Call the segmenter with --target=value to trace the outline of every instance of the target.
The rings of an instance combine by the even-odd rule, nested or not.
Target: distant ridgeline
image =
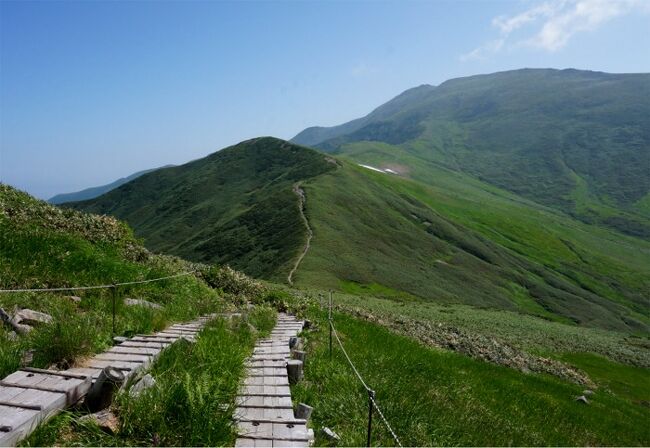
[[[60,204],[68,202],[81,201],[95,198],[116,188],[142,175],[155,170],[156,169],[150,169],[146,170],[140,171],[126,177],[121,178],[111,183],[101,186],[88,188],[77,192],[58,194],[49,199],[48,202],[52,204]],[[167,165],[161,168],[170,167],[174,165]]]
[[[431,165],[464,173],[542,204],[562,211],[585,222],[603,225],[631,235],[650,239],[650,74],[614,74],[574,70],[525,69],[449,80],[438,86],[425,85],[406,91],[362,118],[334,127],[311,127],[298,134],[292,141],[349,157],[362,163],[407,165],[412,178],[431,183]]]
[[[127,221],[150,249],[167,252],[197,261],[228,264],[255,277],[283,282],[305,244],[307,233],[299,212],[299,200],[293,187],[299,182],[305,193],[305,214],[313,231],[312,244],[294,276],[295,285],[337,289],[366,288],[380,295],[431,300],[520,311],[557,321],[644,333],[649,329],[650,242],[583,222],[484,182],[468,174],[432,163],[424,168],[411,163],[420,160],[403,152],[388,164],[369,156],[368,166],[392,167],[393,172],[368,170],[345,156],[334,157],[269,136],[246,141],[185,165],[154,171],[95,199],[68,206],[102,214],[112,214]],[[414,173],[428,171],[428,179],[418,181]],[[381,150],[393,148],[379,143]]]

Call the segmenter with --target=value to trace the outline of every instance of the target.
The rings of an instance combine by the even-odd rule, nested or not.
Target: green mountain
[[[559,321],[620,330],[647,332],[650,319],[648,305],[650,286],[650,242],[577,221],[565,215],[466,175],[440,166],[431,167],[435,184],[369,170],[352,163],[271,137],[247,141],[187,164],[150,173],[93,200],[69,205],[99,214],[112,214],[127,221],[150,249],[172,253],[196,261],[227,263],[251,275],[284,282],[305,247],[308,231],[302,218],[297,183],[305,194],[304,213],[314,236],[293,278],[298,286],[370,291],[381,296],[418,297],[443,303],[457,303],[517,311]]]
[[[131,175],[117,180],[111,183],[102,186],[92,187],[76,192],[59,194],[54,196],[48,200],[49,203],[54,204],[60,204],[68,202],[81,201],[95,198],[145,174],[160,168],[153,169],[150,169],[137,172]],[[161,168],[171,167],[173,165],[168,165]]]
[[[449,80],[438,86],[421,86],[407,91],[362,118],[331,128],[309,128],[297,135],[292,141],[346,156],[361,163],[373,163],[383,167],[397,166],[399,171],[421,181],[434,185],[431,173],[434,167],[446,168],[464,173],[542,204],[567,213],[587,223],[595,223],[648,239],[650,233],[650,74],[617,74],[572,70],[525,69]]]
[[[278,273],[288,270],[296,252],[302,245],[305,232],[292,188],[295,183],[323,173],[334,168],[321,154],[276,139],[262,138],[247,141],[184,165],[161,169],[143,176],[94,200],[69,205],[102,214],[112,214],[126,219],[152,250],[177,254],[185,258],[204,262],[229,264],[257,277],[281,279]]]

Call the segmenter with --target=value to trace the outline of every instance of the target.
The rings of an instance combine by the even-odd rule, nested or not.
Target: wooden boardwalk
[[[302,329],[304,322],[296,320],[293,316],[279,313],[276,325],[269,338],[258,341],[253,352],[247,363],[247,376],[237,398],[237,406],[235,414],[240,435],[236,442],[236,447],[308,447],[313,438],[313,431],[307,428],[306,420],[296,419],[293,410],[286,366],[287,361],[290,357],[289,339],[296,336]]]
[[[194,339],[199,331],[212,316],[206,316],[191,322],[182,324],[175,324],[160,332],[150,335],[137,335],[84,362],[84,366],[62,371],[23,368],[9,375],[0,382],[0,446],[13,446],[26,437],[39,425],[62,410],[77,403],[87,392],[104,367],[111,366],[123,371],[128,378],[147,366],[159,355],[162,350],[181,338]]]

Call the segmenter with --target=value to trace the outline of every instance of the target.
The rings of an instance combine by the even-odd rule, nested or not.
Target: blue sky
[[[650,72],[650,0],[628,0],[301,2],[72,2],[13,2],[0,0],[0,179],[42,198],[106,183],[140,170],[172,163],[180,164],[248,138],[263,135],[290,138],[309,125],[335,125],[360,116],[408,88],[425,83],[434,85],[454,77],[525,67],[579,68],[612,72]]]

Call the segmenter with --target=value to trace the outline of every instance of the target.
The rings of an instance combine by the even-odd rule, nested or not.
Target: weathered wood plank
[[[157,356],[162,350],[159,348],[134,347],[122,346],[115,346],[104,353],[116,353],[127,354],[140,355]]]
[[[258,395],[254,396],[241,396],[241,395],[236,398],[236,404],[241,407],[244,406],[271,407],[279,407],[292,408],[292,402],[290,396],[262,396]]]
[[[142,354],[130,354],[111,352],[109,351],[95,356],[93,359],[97,360],[116,361],[125,361],[141,363],[145,364],[150,362],[152,358],[150,355]]]
[[[162,349],[172,344],[169,342],[144,341],[139,341],[129,340],[124,342],[114,347],[127,347],[150,348],[157,348]]]
[[[102,368],[111,366],[119,370],[123,370],[132,371],[143,367],[143,363],[138,362],[118,361],[111,361],[95,359],[90,359],[87,364],[90,367],[98,368]]]

